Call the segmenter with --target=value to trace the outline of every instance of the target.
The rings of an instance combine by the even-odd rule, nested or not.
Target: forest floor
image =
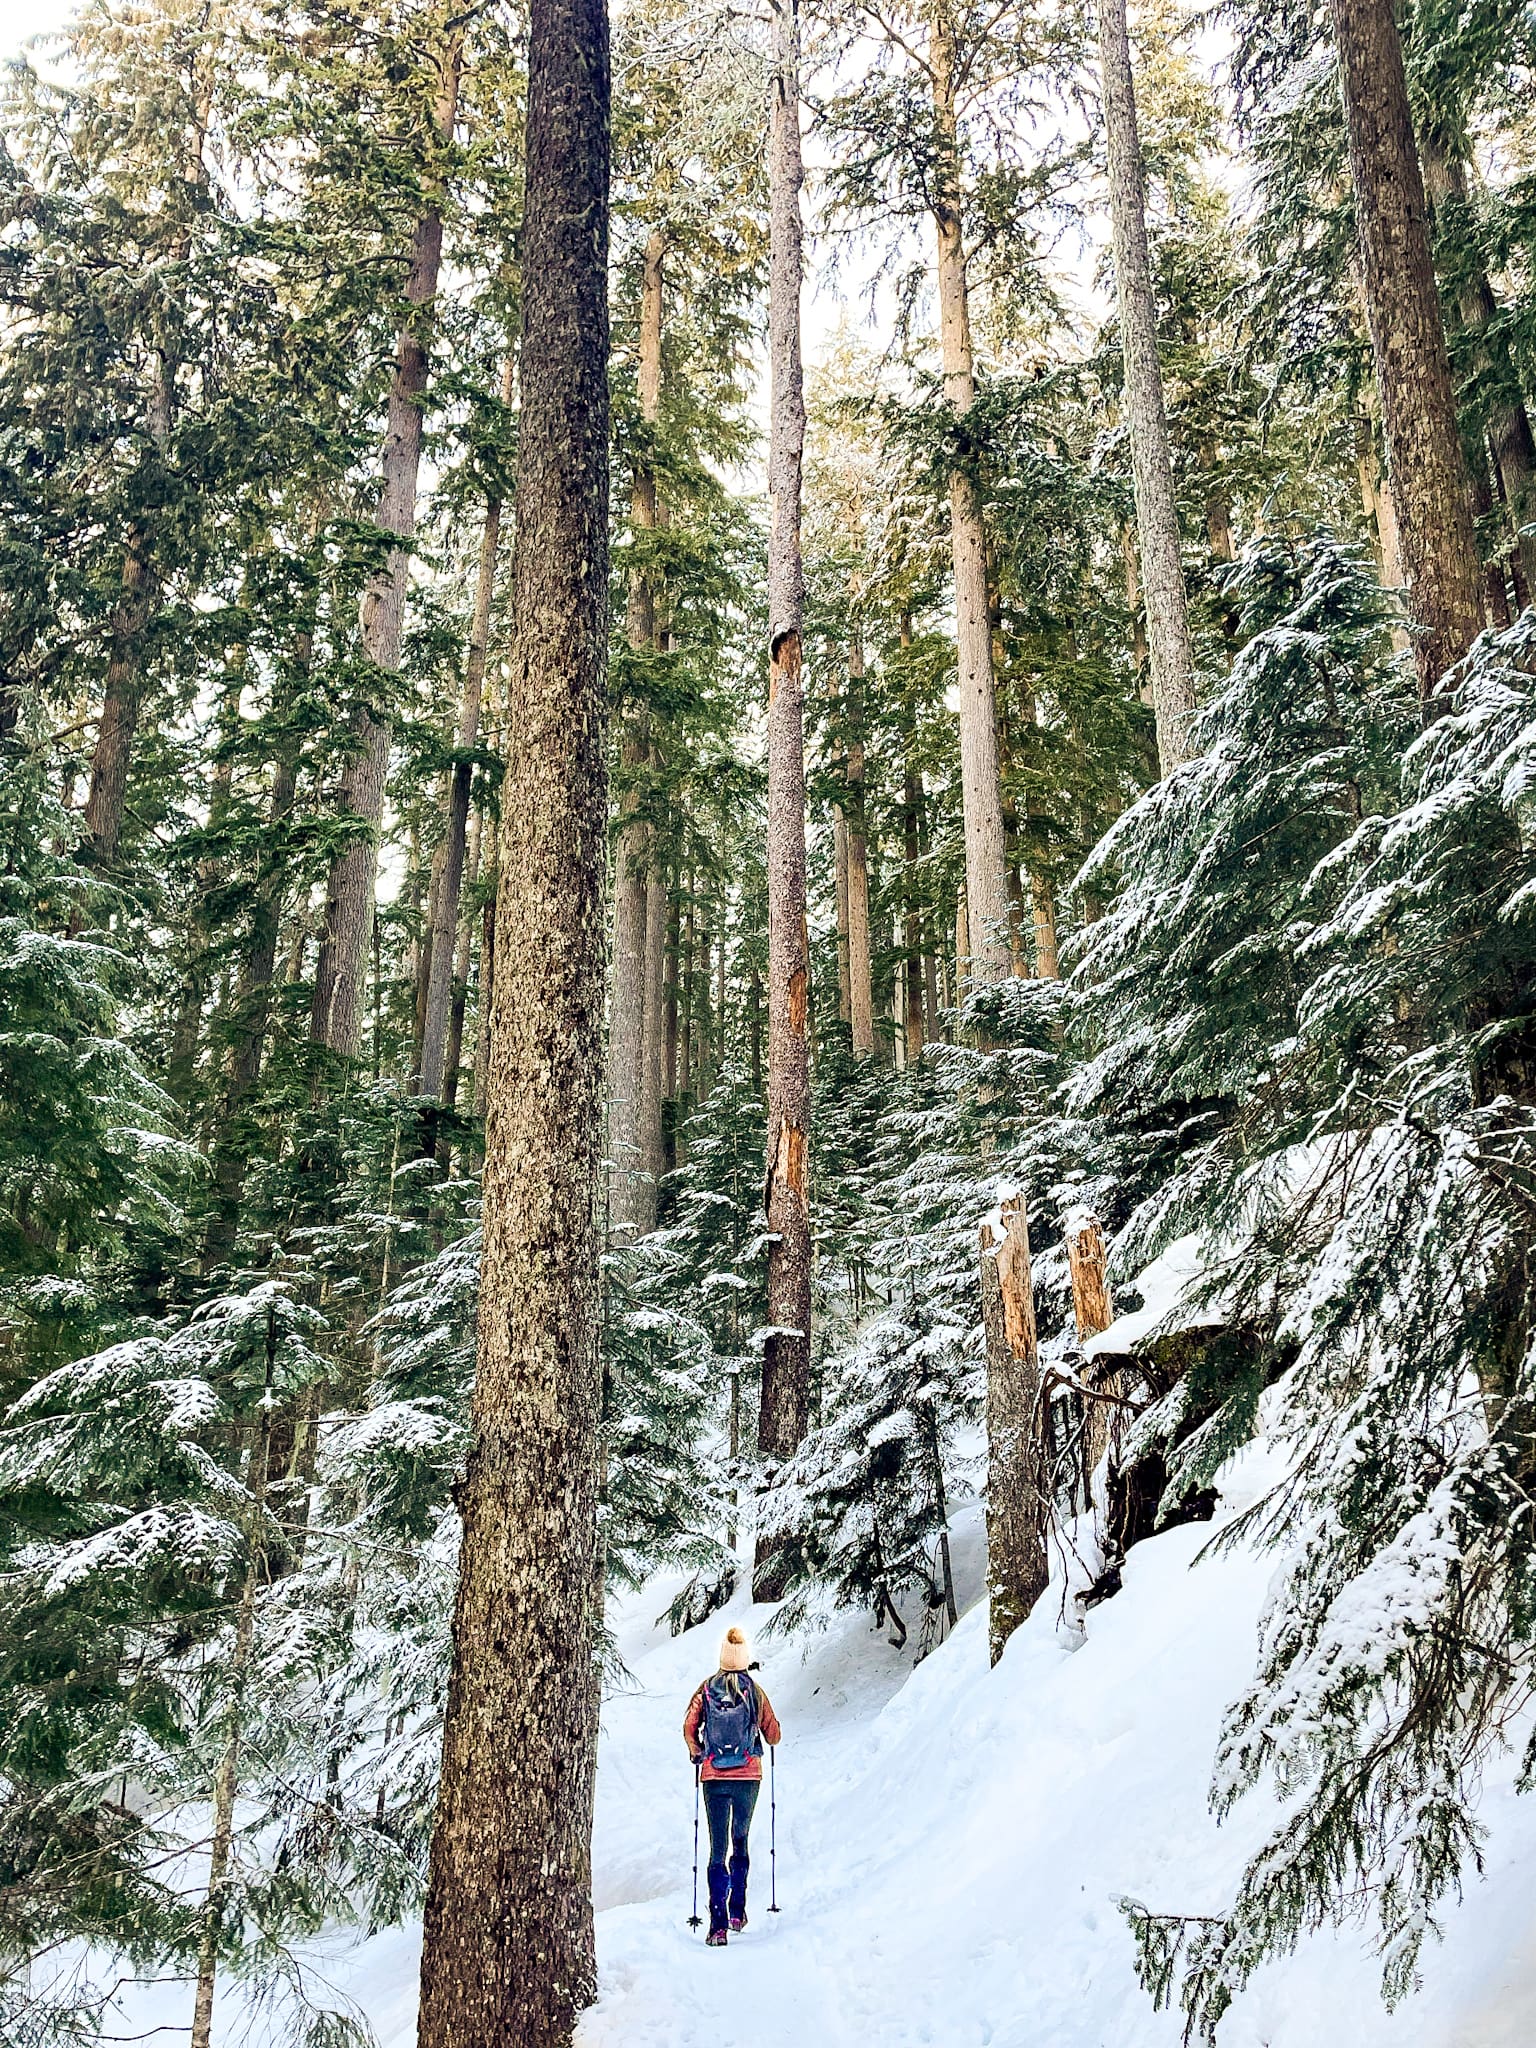
[[[1221,1712],[1251,1672],[1256,1620],[1276,1561],[1242,1551],[1193,1563],[1211,1528],[1176,1529],[1135,1549],[1121,1596],[1091,1612],[1081,1646],[1060,1630],[1057,1585],[993,1670],[988,1670],[979,1512],[972,1506],[957,1519],[955,1552],[964,1613],[952,1637],[914,1669],[915,1637],[898,1653],[862,1614],[842,1613],[792,1639],[762,1632],[771,1615],[741,1597],[698,1629],[673,1639],[661,1617],[681,1580],[659,1581],[619,1604],[616,1640],[634,1684],[604,1708],[594,1872],[602,1996],[580,2029],[581,2048],[1177,2048],[1179,2017],[1155,2012],[1133,1979],[1131,1939],[1114,1901],[1126,1893],[1160,1909],[1215,1910],[1275,1809],[1256,1794],[1218,1831],[1205,1798]],[[1487,1871],[1444,1916],[1446,1941],[1425,1948],[1423,1990],[1393,2015],[1383,2009],[1366,1932],[1312,1936],[1292,1961],[1266,1968],[1237,2002],[1222,2030],[1222,2048],[1524,2048],[1536,2034],[1536,1799],[1516,1799],[1510,1759],[1490,1771],[1484,1799]],[[770,1915],[767,1786],[754,1824],[750,1927],[720,1952],[689,1928],[693,1796],[679,1724],[694,1685],[712,1669],[720,1635],[731,1619],[751,1629],[764,1683],[784,1724],[777,1774],[779,1915]],[[419,1930],[406,1927],[327,1954],[318,1972],[369,2014],[382,2048],[412,2048]],[[217,2048],[259,2043],[264,2031],[233,1988],[220,1996]],[[1262,1452],[1248,1452],[1225,1495],[1230,1509],[1262,1478]],[[166,1985],[152,2014],[139,2004],[129,2018],[170,2020]]]

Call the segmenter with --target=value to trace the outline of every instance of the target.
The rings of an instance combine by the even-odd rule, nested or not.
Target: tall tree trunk
[[[860,1057],[871,1056],[874,1049],[872,972],[866,811],[863,688],[865,669],[862,633],[855,623],[848,650],[850,693],[849,738],[845,762],[847,805],[847,870],[850,1016],[853,1052]]]
[[[442,1090],[445,1103],[451,1107],[456,1104],[460,1075],[469,980],[473,949],[473,918],[461,916],[455,943],[452,996],[449,1015]],[[477,812],[471,822],[465,872],[465,888],[472,892],[478,880],[482,831],[481,817]]]
[[[1399,529],[1421,697],[1426,718],[1439,715],[1441,679],[1467,649],[1483,625],[1478,560],[1439,295],[1433,268],[1424,188],[1411,123],[1401,46],[1391,0],[1331,0],[1354,187],[1363,290],[1381,403],[1391,485]]]
[[[851,1028],[852,1016],[849,902],[848,829],[845,812],[840,806],[834,813],[834,851],[837,931],[836,931],[840,1021]],[[843,777],[846,785],[846,754],[843,763]]]
[[[666,1071],[666,972],[669,894],[659,846],[652,834],[645,883],[645,929],[643,969],[641,1096],[637,1124],[648,1201],[647,1219],[654,1223],[660,1179],[665,1167],[663,1143],[663,1106],[667,1092]]]
[[[655,1228],[654,1150],[646,1132],[645,1036],[648,828],[638,815],[640,791],[632,784],[624,790],[614,847],[613,968],[609,1031],[607,1095],[610,1229],[617,1239],[633,1239]],[[644,250],[638,333],[638,394],[642,421],[653,427],[659,416],[663,324],[665,239],[661,227],[654,227]],[[630,572],[626,623],[629,646],[638,654],[651,654],[658,642],[656,594],[648,571],[638,567]],[[642,443],[631,483],[630,525],[639,536],[657,525],[657,489],[648,444]],[[637,775],[648,755],[648,729],[643,709],[636,704],[626,712],[621,743],[622,762],[629,776]]]
[[[468,645],[447,811],[442,867],[434,897],[419,1092],[429,1100],[442,1097],[445,1053],[468,829],[473,767],[469,758],[478,738],[496,573],[502,510],[500,498],[486,499],[474,608]],[[503,407],[511,406],[514,367],[509,357],[504,369],[501,396]]]
[[[1500,309],[1486,269],[1480,263],[1461,267],[1456,306],[1463,326],[1476,340],[1477,365],[1497,385],[1497,395],[1488,408],[1488,437],[1502,492],[1511,517],[1513,541],[1526,589],[1536,588],[1536,532],[1520,530],[1536,521],[1536,439],[1507,345],[1496,329]],[[1457,152],[1446,145],[1429,123],[1421,134],[1421,155],[1427,200],[1436,213],[1465,211],[1470,205],[1466,165]]]
[[[132,519],[127,530],[118,601],[113,612],[103,703],[83,817],[90,859],[100,868],[117,859],[133,745],[145,693],[144,636],[160,605],[160,581],[154,561],[157,522],[146,514]],[[145,418],[153,463],[160,467],[168,459],[174,422],[176,364],[168,336],[162,332],[156,337]],[[213,77],[200,52],[190,60],[203,79],[197,88],[184,175],[189,188],[205,194],[208,182],[204,151],[212,106]],[[187,259],[193,243],[190,222],[176,230],[165,253],[167,271],[174,272]]]
[[[903,937],[903,1028],[906,1058],[909,1065],[920,1058],[924,1042],[924,998],[922,948],[922,925],[918,877],[922,791],[920,774],[910,756],[905,763],[903,791],[904,914]]]
[[[236,1611],[223,1751],[214,1787],[210,1859],[189,2048],[210,2048],[219,1949],[232,1849],[244,1702],[254,1657],[256,1605],[265,1549],[267,1493],[272,1431],[272,1399],[276,1346],[275,1310],[268,1308],[264,1397],[248,1457],[246,1528],[246,1566]]]
[[[769,972],[768,1140],[765,1203],[769,1233],[766,1313],[772,1330],[763,1350],[758,1454],[771,1465],[790,1457],[804,1438],[809,1416],[811,1315],[809,1185],[810,1122],[802,648],[801,486],[805,424],[800,328],[802,273],[800,194],[802,182],[796,0],[773,0],[769,151],[771,420],[770,453],[768,792]],[[753,1586],[757,1600],[780,1598],[784,1585],[780,1555],[761,1533],[757,1540]]]
[[[508,766],[502,821],[499,927],[517,940],[496,982],[483,1205],[485,1239],[470,1458],[459,1493],[463,1530],[438,1808],[432,1843],[421,1968],[420,2048],[565,2048],[596,1988],[590,1862],[598,1713],[600,1328],[599,1229],[607,801],[604,680],[608,567],[608,305],[609,55],[605,0],[532,0],[528,49],[520,415],[513,552],[515,639],[508,686]]]
[[[1102,91],[1108,158],[1114,252],[1142,581],[1144,587],[1153,702],[1161,767],[1164,775],[1192,757],[1192,723],[1197,701],[1165,406],[1157,345],[1157,319],[1146,228],[1144,171],[1137,122],[1125,0],[1098,0]]]
[[[413,233],[405,291],[410,311],[400,330],[389,398],[376,526],[401,541],[367,585],[361,608],[361,649],[382,682],[399,671],[421,453],[431,317],[441,262],[443,226],[441,197],[434,197]],[[313,990],[311,1040],[346,1058],[356,1056],[361,1036],[363,983],[373,915],[376,872],[392,726],[387,704],[360,706],[353,721],[356,750],[342,777],[337,809],[355,828],[344,849],[334,857],[327,877],[325,922]],[[443,53],[434,122],[443,141],[451,139],[456,116],[462,49],[460,27]]]
[[[246,1173],[255,1142],[245,1109],[260,1074],[270,1022],[272,991],[278,951],[282,902],[287,870],[286,830],[293,811],[297,780],[297,749],[287,740],[275,760],[268,809],[269,831],[255,892],[251,930],[241,966],[235,1002],[235,1040],[215,1149],[216,1204],[206,1240],[205,1261],[212,1265],[227,1257],[236,1239]],[[310,660],[310,642],[305,635],[301,664],[307,672]]]
[[[1003,1236],[999,1243],[988,1223],[980,1228],[981,1289],[987,1348],[986,1424],[988,1452],[986,1503],[990,1655],[995,1666],[1011,1634],[1026,1618],[1049,1581],[1045,1538],[1049,1506],[1043,1491],[1040,1371],[1027,1222],[1021,1195],[1002,1203]]]
[[[986,538],[980,487],[969,453],[961,450],[950,470],[949,499],[956,622],[961,773],[970,954],[960,971],[981,984],[1005,980],[1011,973],[1004,826],[1000,792]],[[929,23],[929,55],[936,144],[931,206],[937,234],[937,278],[945,397],[958,420],[971,411],[975,390],[962,209],[956,101],[957,52],[950,0],[932,0]]]

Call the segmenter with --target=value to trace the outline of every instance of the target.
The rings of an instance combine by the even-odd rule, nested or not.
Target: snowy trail
[[[766,1636],[745,1598],[681,1639],[656,1625],[679,1581],[657,1583],[619,1605],[615,1634],[636,1687],[604,1707],[593,1859],[601,1998],[579,2027],[580,2048],[1179,2048],[1178,2016],[1155,2013],[1133,1979],[1130,1938],[1114,1900],[1127,1893],[1164,1908],[1209,1912],[1224,1903],[1243,1857],[1274,1817],[1262,1800],[1250,1801],[1219,1831],[1206,1813],[1206,1790],[1221,1711],[1251,1672],[1255,1624],[1275,1560],[1241,1553],[1190,1566],[1210,1528],[1177,1529],[1134,1550],[1122,1595],[1089,1615],[1087,1643],[1073,1652],[1056,1637],[1054,1588],[992,1672],[986,1654],[980,1516],[973,1508],[956,1527],[956,1570],[966,1611],[954,1636],[918,1668],[854,1613],[793,1641]],[[1376,1962],[1359,1932],[1320,1936],[1255,1979],[1224,2022],[1220,2048],[1529,2048],[1536,2035],[1536,1799],[1514,1796],[1512,1761],[1491,1772],[1484,1800],[1488,1875],[1445,1913],[1446,1941],[1425,1951],[1425,1991],[1391,2016],[1379,2004]],[[780,1917],[768,1916],[769,1814],[766,1792],[754,1820],[749,1929],[720,1951],[689,1929],[693,1785],[680,1733],[683,1711],[731,1619],[751,1628],[762,1677],[785,1727],[778,1768]],[[340,1935],[324,1944],[318,1975],[368,2014],[381,2048],[414,2048],[419,1928],[410,1926],[350,1946]],[[123,1997],[119,2037],[158,2025],[186,2028],[189,1987],[161,1984]],[[215,2048],[262,2048],[272,2035],[232,1986],[219,1997]]]
[[[1124,1594],[1090,1616],[1088,1643],[1072,1653],[1056,1638],[1054,1600],[1045,1601],[994,1672],[988,1670],[983,1607],[973,1604],[951,1641],[915,1671],[854,1615],[797,1644],[757,1638],[763,1678],[786,1728],[779,1769],[781,1917],[767,1916],[767,1796],[754,1823],[751,1925],[724,1952],[688,1931],[692,1790],[678,1727],[683,1707],[731,1618],[756,1630],[767,1617],[742,1601],[676,1642],[648,1627],[669,1591],[634,1610],[620,1643],[641,1690],[608,1704],[599,1784],[596,1853],[601,2000],[580,2029],[581,2048],[713,2048],[726,2039],[760,2048],[918,2048],[1174,2048],[1182,2032],[1176,2016],[1155,2013],[1132,1977],[1130,1939],[1114,1901],[1122,1892],[1197,1911],[1220,1905],[1244,1853],[1273,1814],[1260,1801],[1219,1832],[1206,1814],[1205,1793],[1221,1710],[1251,1671],[1255,1622],[1275,1561],[1243,1554],[1188,1567],[1211,1530],[1176,1530],[1134,1553]],[[1488,1791],[1495,1832],[1489,1880],[1447,1915],[1448,1942],[1427,1954],[1425,1995],[1390,2016],[1379,2005],[1374,1962],[1358,1936],[1320,1937],[1282,1970],[1268,1969],[1238,2002],[1223,2030],[1224,2048],[1527,2048],[1536,2031],[1536,1815],[1497,1782]],[[964,1590],[979,1592],[982,1532],[972,1518],[957,1544]]]

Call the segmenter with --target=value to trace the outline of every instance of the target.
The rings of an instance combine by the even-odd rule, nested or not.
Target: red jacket
[[[705,1680],[698,1688],[690,1701],[684,1720],[683,1731],[691,1759],[701,1762],[698,1738],[704,1710],[704,1693],[710,1680]],[[761,1779],[763,1770],[761,1757],[752,1757],[742,1766],[732,1769],[718,1769],[707,1759],[702,1759],[701,1778],[706,1782],[717,1780],[736,1782]],[[759,1727],[763,1740],[775,1746],[781,1738],[781,1728],[767,1695],[753,1678],[759,1710]]]

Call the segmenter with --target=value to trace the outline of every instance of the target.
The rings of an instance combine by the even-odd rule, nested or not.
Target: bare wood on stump
[[[797,13],[794,0],[772,0],[769,166],[770,212],[770,354],[771,372],[769,601],[768,816],[769,959],[768,1140],[765,1199],[769,1234],[766,1313],[773,1332],[764,1347],[758,1439],[759,1456],[770,1466],[791,1456],[804,1438],[808,1421],[811,1309],[809,1187],[810,1120],[802,646],[801,489],[805,420],[800,331],[802,272],[800,193],[802,184]],[[778,1599],[784,1589],[780,1553],[760,1534],[756,1548],[753,1588],[757,1600]]]
[[[1114,256],[1131,445],[1136,519],[1159,757],[1165,776],[1192,756],[1195,682],[1163,390],[1157,347],[1156,315],[1146,225],[1145,180],[1137,120],[1125,0],[1098,0],[1102,94],[1108,156]]]
[[[1067,1219],[1064,1232],[1069,1263],[1074,1319],[1080,1346],[1110,1326],[1115,1314],[1107,1275],[1106,1252],[1099,1220],[1088,1211],[1078,1211]],[[1089,1484],[1117,1429],[1119,1412],[1098,1401],[1088,1401],[1084,1421],[1084,1467]],[[1117,1377],[1105,1383],[1104,1391],[1116,1396],[1122,1391]]]
[[[607,811],[604,678],[608,566],[608,322],[609,56],[605,0],[532,0],[528,45],[520,414],[513,552],[515,638],[508,682],[508,768],[501,823],[499,928],[517,940],[495,981],[484,1187],[484,1253],[471,1448],[459,1494],[463,1533],[421,1963],[420,2048],[568,2048],[578,2013],[596,1994],[590,1862],[598,1709],[599,1195]]]
[[[1011,1634],[1027,1617],[1049,1581],[1046,1538],[1048,1504],[1042,1492],[1041,1383],[1027,1224],[1022,1195],[1002,1204],[1003,1237],[1000,1243],[986,1223],[980,1232],[980,1276],[987,1349],[987,1410],[988,1470],[986,1504],[990,1655],[996,1665]]]
[[[365,588],[361,609],[361,640],[364,656],[382,676],[399,672],[409,573],[409,543],[414,535],[432,306],[436,295],[443,243],[442,200],[434,199],[415,225],[404,293],[410,310],[398,333],[382,458],[382,487],[376,515],[376,526],[401,541]],[[379,705],[358,707],[353,724],[355,751],[341,779],[338,813],[356,824],[354,833],[333,860],[327,877],[325,919],[312,1001],[311,1040],[349,1058],[357,1053],[361,1035],[363,982],[372,927],[377,858],[392,730],[389,712]],[[451,140],[456,115],[462,51],[461,29],[443,53],[434,121],[440,140]]]
[[[1424,186],[1411,123],[1402,52],[1391,0],[1332,0],[1354,193],[1363,290],[1376,373],[1423,708],[1426,718],[1438,715],[1440,681],[1481,631],[1482,611],[1478,559],[1440,300],[1433,267]]]
[[[610,1230],[616,1238],[633,1239],[655,1228],[658,1134],[648,1130],[649,1098],[646,1085],[647,897],[651,833],[639,813],[640,792],[633,778],[623,793],[614,846],[613,970],[610,1009],[607,1094]],[[654,227],[644,250],[638,330],[638,391],[641,419],[651,427],[659,417],[663,323],[665,238],[661,227]],[[629,575],[626,627],[629,646],[639,655],[653,652],[659,644],[656,594],[651,574],[637,566]],[[647,443],[642,443],[631,481],[630,525],[638,535],[656,529],[658,510],[656,483]],[[636,705],[626,713],[620,751],[625,770],[635,779],[648,758],[649,738],[644,711]],[[659,1097],[654,1112],[659,1123]]]

